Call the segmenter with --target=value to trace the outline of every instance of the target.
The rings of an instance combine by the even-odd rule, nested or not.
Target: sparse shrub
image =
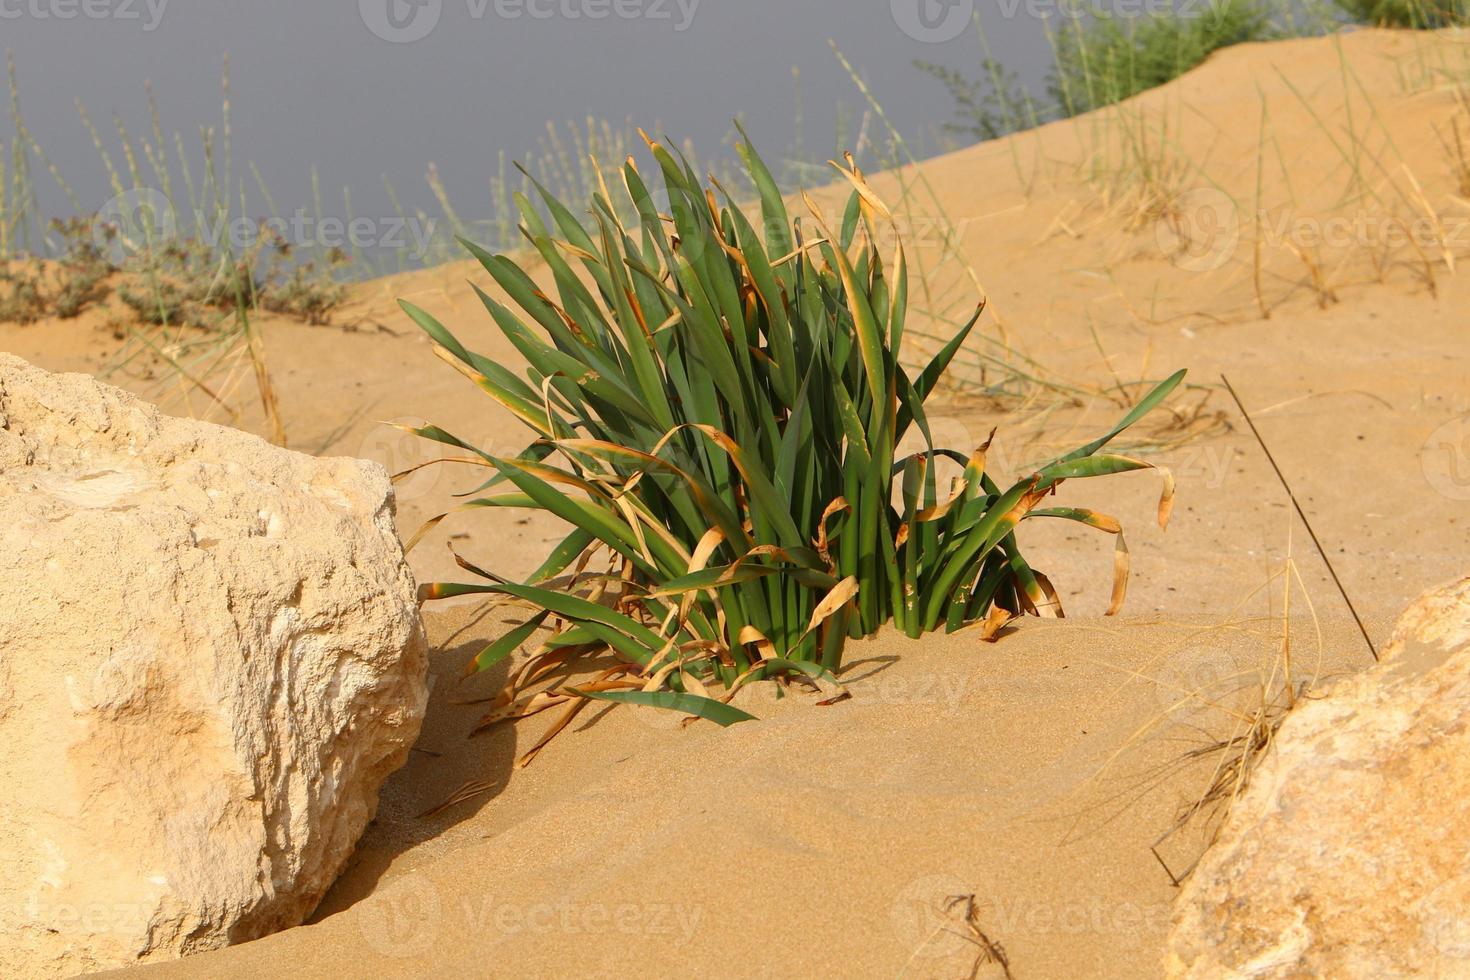
[[[43,292],[41,263],[34,260],[0,262],[0,321],[26,324],[42,319],[46,314],[46,304]]]
[[[830,685],[848,638],[867,636],[891,621],[910,636],[986,623],[992,632],[1010,615],[1058,612],[1056,592],[1025,560],[1017,542],[1017,524],[1035,517],[1066,519],[1118,534],[1115,520],[1086,510],[1042,506],[1062,481],[1150,468],[1151,464],[1101,450],[1164,399],[1182,379],[1182,371],[1149,394],[1113,431],[1001,489],[986,469],[986,447],[933,447],[924,405],[976,323],[973,319],[916,375],[901,366],[909,281],[901,247],[890,261],[876,246],[893,220],[855,167],[842,173],[856,188],[839,223],[831,226],[809,202],[816,228],[792,221],[771,173],[747,145],[738,147],[760,198],[761,218],[748,217],[719,187],[705,191],[687,162],[650,140],[665,186],[668,216],[630,160],[621,175],[638,220],[625,225],[602,193],[593,198],[588,225],[543,189],[554,232],[530,201],[523,201],[523,230],[555,281],[557,296],[547,295],[513,259],[466,244],[519,312],[481,291],[489,315],[526,361],[525,373],[466,349],[445,326],[411,303],[402,307],[436,341],[436,352],[534,432],[535,441],[517,458],[493,455],[433,426],[413,431],[470,456],[490,477],[464,509],[519,508],[553,513],[573,528],[538,569],[519,585],[461,561],[480,582],[425,586],[426,600],[482,593],[530,607],[528,622],[480,653],[473,666],[487,670],[544,629],[550,633],[521,677],[541,677],[579,654],[608,653],[616,660],[586,685],[521,697],[514,682],[487,723],[566,703],[568,719],[590,698],[677,709],[727,724],[749,717],[724,703],[745,682],[782,673]],[[929,448],[898,459],[894,449],[912,429]]]
[[[233,309],[241,296],[247,304],[255,293],[256,283],[250,265],[220,253],[203,240],[192,238],[166,242],[130,257],[122,266],[125,279],[117,294],[143,324],[188,326],[206,329],[221,322],[220,312]]]
[[[57,290],[50,303],[56,315],[64,319],[78,316],[88,307],[106,299],[110,292],[108,281],[117,270],[95,241],[92,222],[76,219],[68,221],[54,221],[53,227],[65,243],[64,255],[59,264],[59,280]]]
[[[0,267],[0,322],[32,323],[47,317],[74,318],[88,307],[105,299],[109,293],[108,280],[116,270],[90,238],[90,225],[82,221],[57,222],[52,227],[65,244],[61,259],[47,262],[38,258],[12,260]]]
[[[292,263],[293,250],[289,243],[278,240],[272,245],[272,256],[265,278],[259,286],[259,304],[266,310],[296,318],[313,325],[329,325],[334,310],[342,304],[347,294],[347,286],[333,278],[333,269],[350,264],[350,256],[335,248],[326,257],[323,265],[319,267],[315,261]]]
[[[194,326],[202,328],[207,326],[203,308],[191,300],[193,290],[162,279],[153,279],[146,281],[136,281],[120,286],[117,295],[132,312],[138,322],[152,326]]]
[[[187,326],[205,329],[220,327],[240,304],[296,318],[317,326],[326,324],[347,296],[347,286],[334,277],[335,270],[351,261],[340,249],[328,253],[320,265],[315,261],[294,262],[293,248],[276,234],[263,228],[259,240],[239,258],[198,238],[166,241],[142,250],[115,266],[98,240],[99,226],[95,217],[53,221],[51,227],[61,243],[57,260],[16,259],[0,267],[0,321],[30,323],[49,317],[72,318],[108,298],[116,284],[116,296],[141,324]],[[116,234],[115,229],[100,228],[103,235]]]
[[[944,131],[979,141],[991,140],[1036,124],[1038,120],[1033,116],[1030,100],[1014,73],[1006,71],[997,59],[987,57],[982,63],[982,76],[972,80],[956,69],[923,61],[915,61],[916,67],[931,75],[945,87],[955,103],[959,122],[944,123]]]
[[[328,324],[335,309],[346,299],[347,287],[333,278],[332,269],[349,261],[344,252],[332,251],[322,267],[313,261],[295,262],[293,247],[264,226],[254,246],[236,258],[198,238],[173,241],[130,258],[124,266],[126,282],[117,293],[144,323],[155,325],[185,325],[208,329],[219,325],[241,304],[297,318],[314,325]]]

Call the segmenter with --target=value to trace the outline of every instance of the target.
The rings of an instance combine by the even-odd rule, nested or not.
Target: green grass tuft
[[[417,434],[473,456],[490,477],[463,509],[512,508],[554,513],[572,529],[525,583],[515,584],[461,561],[480,582],[425,586],[425,599],[484,594],[532,609],[528,623],[481,654],[474,666],[485,671],[544,630],[538,656],[560,664],[574,652],[611,652],[618,662],[590,684],[558,692],[571,711],[612,690],[622,702],[666,707],[727,721],[733,716],[708,706],[707,684],[731,692],[750,680],[780,673],[827,686],[841,666],[845,642],[892,623],[911,636],[985,623],[992,631],[1010,615],[1060,613],[1056,592],[1020,553],[1016,526],[1032,517],[1065,518],[1120,536],[1117,521],[1088,511],[1041,506],[1063,481],[1151,468],[1149,463],[1102,451],[1111,440],[1156,407],[1182,381],[1183,371],[1157,387],[1111,432],[1001,490],[986,470],[986,447],[933,447],[924,405],[978,321],[978,314],[917,374],[902,366],[909,284],[903,248],[886,257],[877,247],[893,220],[856,167],[838,168],[855,189],[839,222],[829,223],[809,199],[813,221],[792,220],[772,174],[748,145],[738,147],[761,204],[759,216],[746,215],[718,184],[706,190],[683,157],[649,140],[664,188],[648,184],[631,161],[622,169],[625,208],[596,193],[586,221],[538,186],[539,204],[521,197],[522,228],[556,285],[548,296],[513,259],[465,243],[512,304],[480,293],[489,314],[529,365],[523,375],[465,348],[443,324],[410,303],[402,307],[434,339],[439,354],[534,432],[534,442],[516,459],[491,455],[432,425]],[[912,429],[923,436],[925,451],[897,459],[894,449]],[[548,706],[544,693],[522,704],[522,714]],[[1160,521],[1167,519],[1172,483],[1167,480]],[[491,717],[519,717],[513,704]],[[1114,604],[1122,600],[1122,559]]]
[[[1213,0],[1206,8],[1194,3],[1188,17],[1179,12],[1142,17],[1095,17],[1086,21],[1071,15],[1054,35],[1055,64],[1049,83],[1049,92],[1062,115],[1073,116],[1110,105],[1166,83],[1195,68],[1217,50],[1240,43],[1266,39],[1271,33],[1269,13],[1257,0]]]
[[[955,102],[958,121],[946,124],[945,131],[982,142],[1034,127],[1048,120],[1071,117],[1116,104],[1142,92],[1169,82],[1199,65],[1214,51],[1239,43],[1261,40],[1300,30],[1294,11],[1282,11],[1279,28],[1262,0],[1213,0],[1168,12],[1142,16],[1087,14],[1077,2],[1065,3],[1062,15],[1045,23],[1054,58],[1045,98],[1035,99],[992,53],[985,31],[976,23],[983,54],[980,75],[974,79],[955,69],[922,61],[914,64],[941,83]]]
[[[1381,27],[1420,29],[1436,29],[1470,24],[1470,0],[1335,0],[1336,5],[1356,22]]]

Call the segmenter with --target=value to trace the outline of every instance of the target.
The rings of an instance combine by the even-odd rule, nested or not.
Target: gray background
[[[916,57],[979,72],[982,53],[973,28],[942,44],[918,41],[902,30],[889,0],[700,0],[688,30],[676,31],[680,8],[668,0],[669,19],[497,17],[493,0],[480,20],[470,16],[469,0],[445,0],[434,32],[414,43],[389,43],[370,31],[355,0],[170,0],[155,30],[146,32],[147,0],[0,0],[0,45],[14,53],[26,123],[89,208],[111,197],[104,170],[77,113],[75,99],[84,101],[120,166],[122,162],[112,116],[139,134],[148,128],[143,85],[152,80],[167,135],[179,130],[194,153],[199,126],[219,121],[221,57],[231,56],[236,176],[247,177],[246,162],[257,163],[278,206],[286,212],[311,202],[309,169],[319,168],[328,213],[341,213],[341,188],[351,186],[357,216],[391,217],[381,177],[388,174],[408,209],[440,213],[423,177],[428,161],[437,161],[455,207],[467,218],[482,216],[489,204],[488,180],[501,150],[513,158],[535,148],[547,122],[600,118],[658,128],[676,139],[691,138],[704,158],[726,154],[731,117],[742,116],[762,153],[778,158],[794,144],[796,112],[792,67],[801,68],[807,153],[830,154],[838,103],[861,115],[863,100],[827,45],[830,37],[853,60],[905,134],[932,151],[940,124],[953,117],[953,103],[938,83],[912,66]],[[997,54],[1038,90],[1051,60],[1035,5],[980,0],[984,27]],[[49,214],[70,210],[44,173],[36,175]],[[85,2],[111,15],[61,20],[55,15]],[[911,0],[940,16],[968,0]],[[254,217],[267,216],[248,179]],[[536,0],[583,5],[590,0]],[[8,115],[0,137],[12,136]]]

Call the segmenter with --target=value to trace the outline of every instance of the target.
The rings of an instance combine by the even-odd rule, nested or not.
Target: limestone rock
[[[375,810],[382,781],[403,763],[418,733],[426,702],[426,649],[412,582],[394,527],[392,487],[379,466],[354,459],[319,460],[285,451],[239,431],[175,418],[86,376],[52,375],[0,353],[0,848],[7,872],[0,880],[0,976],[64,975],[167,958],[255,938],[303,922],[339,873]]]
[[[1380,666],[1336,685],[1324,699],[1300,706],[1285,722],[1250,786],[1177,900],[1167,962],[1173,977],[1470,977],[1470,577],[1422,597],[1404,616]]]

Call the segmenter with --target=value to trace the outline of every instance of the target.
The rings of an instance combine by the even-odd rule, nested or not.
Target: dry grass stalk
[[[904,977],[915,959],[938,938],[945,935],[954,936],[976,948],[976,958],[968,975],[972,978],[978,977],[984,967],[991,966],[1006,980],[1014,980],[1008,956],[1001,944],[989,937],[982,927],[976,894],[948,896],[937,912],[950,921],[940,923],[911,954],[898,975]]]

